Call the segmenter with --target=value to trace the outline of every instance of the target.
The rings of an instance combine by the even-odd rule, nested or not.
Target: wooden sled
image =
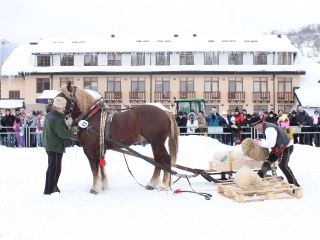
[[[252,202],[268,200],[277,199],[299,198],[303,198],[303,191],[301,187],[298,187],[293,184],[290,184],[284,181],[271,177],[263,179],[264,186],[257,190],[249,190],[247,191],[242,189],[232,182],[228,183],[221,183],[217,184],[217,192],[226,197],[235,201],[239,203],[248,202]]]

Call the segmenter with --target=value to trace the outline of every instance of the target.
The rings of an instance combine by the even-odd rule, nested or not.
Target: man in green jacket
[[[43,145],[47,153],[48,157],[48,166],[46,174],[46,180],[45,185],[44,194],[49,195],[55,192],[61,193],[57,185],[61,171],[61,165],[63,153],[64,153],[68,143],[68,140],[74,133],[80,131],[76,125],[70,129],[67,128],[64,117],[64,113],[66,105],[66,99],[62,97],[56,97],[53,102],[52,111],[48,113],[46,117],[44,122],[43,133]]]

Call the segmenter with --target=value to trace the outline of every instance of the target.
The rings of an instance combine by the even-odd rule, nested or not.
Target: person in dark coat
[[[182,111],[179,111],[177,118],[176,116],[176,121],[180,131],[180,133],[184,133],[182,134],[186,133],[187,118],[184,115]]]
[[[289,122],[291,127],[294,126],[299,126],[298,122],[297,121],[297,112],[293,110],[290,115],[289,118]],[[298,142],[298,134],[294,133],[293,136],[294,140],[294,144],[297,144]]]
[[[264,162],[261,169],[257,172],[260,177],[266,177],[266,173],[271,169],[271,163],[272,163],[278,160],[279,164],[279,167],[282,171],[290,184],[293,184],[299,187],[300,186],[297,181],[291,169],[288,165],[290,159],[290,155],[291,155],[294,149],[293,141],[289,137],[280,127],[272,123],[264,122],[260,118],[256,117],[252,119],[251,125],[259,132],[262,132],[265,139],[253,139],[253,145],[266,148],[271,148],[271,151],[269,155],[268,161]]]
[[[251,114],[247,114],[245,119],[243,121],[241,125],[243,128],[242,127],[243,135],[243,139],[250,138],[251,138],[251,122],[252,118]]]
[[[298,109],[299,109],[299,113],[297,115],[297,122],[298,126],[300,126],[302,134],[299,135],[299,144],[308,144],[308,134],[303,134],[303,132],[307,132],[310,131],[310,127],[308,127],[310,123],[310,117],[308,113],[300,106]]]
[[[64,118],[64,114],[66,103],[65,98],[60,97],[56,97],[53,104],[52,111],[48,113],[45,119],[43,129],[43,145],[47,153],[48,157],[48,168],[47,168],[45,185],[44,194],[49,195],[55,192],[59,192],[60,194],[60,189],[58,187],[58,182],[61,171],[61,167],[62,157],[69,140],[73,133],[80,131],[76,125],[70,129],[68,129]]]
[[[275,116],[273,111],[271,111],[267,114],[269,115],[265,118],[265,122],[274,123],[272,124],[278,125],[277,120],[278,122],[278,118],[276,117]]]
[[[13,127],[15,119],[15,116],[12,114],[10,109],[6,109],[5,111],[5,115],[2,120],[3,124],[6,128],[5,129],[7,133],[6,138],[6,146],[9,147],[15,147],[15,140],[16,140]]]

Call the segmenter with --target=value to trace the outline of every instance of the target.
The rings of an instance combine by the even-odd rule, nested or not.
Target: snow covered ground
[[[202,176],[190,179],[192,186],[195,190],[209,193],[213,195],[209,201],[196,194],[184,193],[174,195],[172,190],[164,191],[149,191],[137,184],[127,170],[123,155],[108,150],[106,156],[110,188],[97,195],[90,194],[92,179],[90,168],[82,149],[78,147],[68,148],[63,158],[62,171],[59,183],[60,193],[55,193],[50,196],[43,195],[47,158],[44,148],[12,148],[0,147],[0,239],[6,240],[85,239],[138,239],[238,239],[294,239],[317,238],[319,222],[318,218],[320,194],[318,175],[320,148],[295,144],[295,149],[291,157],[290,165],[304,192],[303,199],[272,200],[248,203],[237,203],[218,194],[214,183],[207,182]],[[178,163],[187,166],[207,169],[214,152],[223,150],[240,149],[240,146],[232,147],[223,145],[212,139],[200,136],[184,136],[180,138]],[[147,183],[153,171],[153,166],[140,159],[127,156],[129,166],[136,179],[142,184]],[[171,189],[191,190],[186,180],[180,179]],[[136,151],[151,156],[150,145],[145,146],[133,146]],[[280,169],[277,174],[282,175]]]

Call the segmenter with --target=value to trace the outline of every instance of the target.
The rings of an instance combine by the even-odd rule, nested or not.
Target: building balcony
[[[253,102],[265,102],[269,103],[270,101],[270,92],[253,92],[252,94],[252,98]]]
[[[289,102],[293,103],[294,101],[294,92],[277,92],[277,102]]]
[[[134,92],[130,91],[129,94],[129,100],[130,102],[134,101],[138,102],[141,101],[146,102],[146,92]]]
[[[231,102],[233,101],[236,102],[240,101],[245,102],[245,92],[228,92],[228,101]]]
[[[203,95],[203,99],[205,99],[207,101],[212,101],[210,102],[216,101],[220,102],[221,98],[221,92],[219,91],[215,91],[217,92],[204,92]]]
[[[154,92],[154,100],[155,102],[160,101],[166,101],[170,102],[171,96],[171,92],[169,91],[167,92]]]
[[[105,92],[105,101],[118,102],[122,102],[122,92]]]
[[[195,98],[196,96],[196,92],[192,91],[194,92],[179,92],[179,98],[182,99],[191,98]]]

